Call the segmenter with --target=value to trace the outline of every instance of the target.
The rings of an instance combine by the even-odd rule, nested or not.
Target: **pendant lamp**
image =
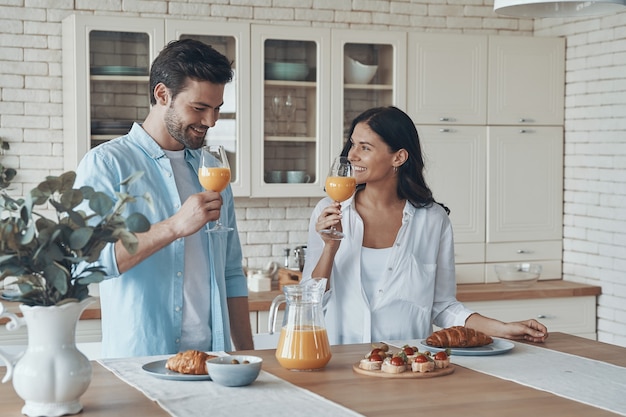
[[[536,18],[549,17],[584,17],[601,15],[626,11],[626,0],[563,0],[559,1],[541,0],[494,0],[494,11],[499,14],[516,17]]]

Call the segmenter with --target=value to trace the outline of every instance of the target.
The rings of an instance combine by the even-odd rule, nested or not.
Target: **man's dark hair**
[[[189,78],[199,81],[208,81],[215,84],[226,84],[232,81],[233,76],[232,63],[223,55],[207,44],[193,39],[184,39],[171,42],[161,51],[152,64],[150,74],[150,101],[152,105],[157,104],[154,95],[154,90],[157,84],[162,83],[170,90],[173,99],[184,89]]]

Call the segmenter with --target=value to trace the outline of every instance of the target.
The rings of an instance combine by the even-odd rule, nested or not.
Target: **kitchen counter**
[[[532,299],[563,297],[596,296],[601,293],[601,287],[560,280],[547,280],[538,282],[527,288],[511,288],[498,283],[488,284],[461,284],[457,286],[457,299],[462,302],[509,300]],[[279,289],[270,291],[249,293],[249,308],[251,312],[262,311],[268,311],[272,301],[276,296],[282,293]],[[101,319],[99,299],[83,312],[80,320]],[[2,301],[8,311],[19,312],[19,302]],[[0,324],[6,323],[8,319],[1,319]]]
[[[457,299],[462,302],[512,300],[565,297],[590,296],[598,296],[601,292],[601,287],[560,280],[547,280],[540,281],[527,288],[518,288],[506,287],[499,283],[481,284],[461,284],[457,285]],[[249,292],[249,301],[250,311],[268,311],[272,301],[276,295],[281,294],[279,290],[265,292]]]

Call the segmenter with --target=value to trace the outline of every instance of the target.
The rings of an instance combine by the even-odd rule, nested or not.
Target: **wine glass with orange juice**
[[[204,189],[217,192],[221,192],[227,187],[230,182],[231,175],[229,163],[223,145],[205,145],[201,150],[201,160],[198,175],[199,180]],[[221,224],[218,218],[214,227],[206,229],[209,232],[226,232],[234,230]]]
[[[353,167],[347,157],[340,156],[336,158],[330,168],[329,174],[326,179],[325,190],[328,196],[335,201],[340,203],[350,198],[356,192],[356,180]],[[334,240],[340,240],[345,236],[333,226],[328,229],[321,230],[320,233]]]

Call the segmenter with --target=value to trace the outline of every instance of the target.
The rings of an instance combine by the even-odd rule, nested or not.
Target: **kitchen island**
[[[599,417],[620,415],[601,408],[585,404],[511,381],[492,376],[457,365],[453,373],[446,376],[422,379],[400,379],[378,378],[358,374],[352,370],[352,366],[371,347],[366,344],[332,346],[333,357],[325,369],[315,372],[293,372],[281,368],[274,356],[274,350],[261,350],[246,352],[264,358],[263,370],[271,374],[356,412],[368,416],[413,416],[417,415],[451,417],[465,415],[487,417],[515,416],[525,417],[536,415],[572,417],[578,416]],[[105,417],[138,415],[163,416],[170,415],[155,403],[99,364],[94,362],[93,380],[87,391],[81,398],[84,409],[81,415],[88,417]],[[626,368],[626,348],[559,333],[550,335],[545,344],[528,344],[539,347],[592,359]],[[0,409],[4,415],[19,415],[23,402],[16,394],[11,383],[0,385]],[[233,388],[233,395],[242,395],[255,388],[254,384],[245,388]],[[556,368],[545,370],[546,379],[564,370]],[[237,403],[233,402],[231,415],[237,415]],[[270,410],[259,410],[259,415],[271,415]],[[290,410],[292,416],[298,416],[303,410]],[[181,384],[193,384],[193,381],[181,381]],[[153,377],[155,385],[162,380]],[[515,355],[515,349],[506,355]]]

